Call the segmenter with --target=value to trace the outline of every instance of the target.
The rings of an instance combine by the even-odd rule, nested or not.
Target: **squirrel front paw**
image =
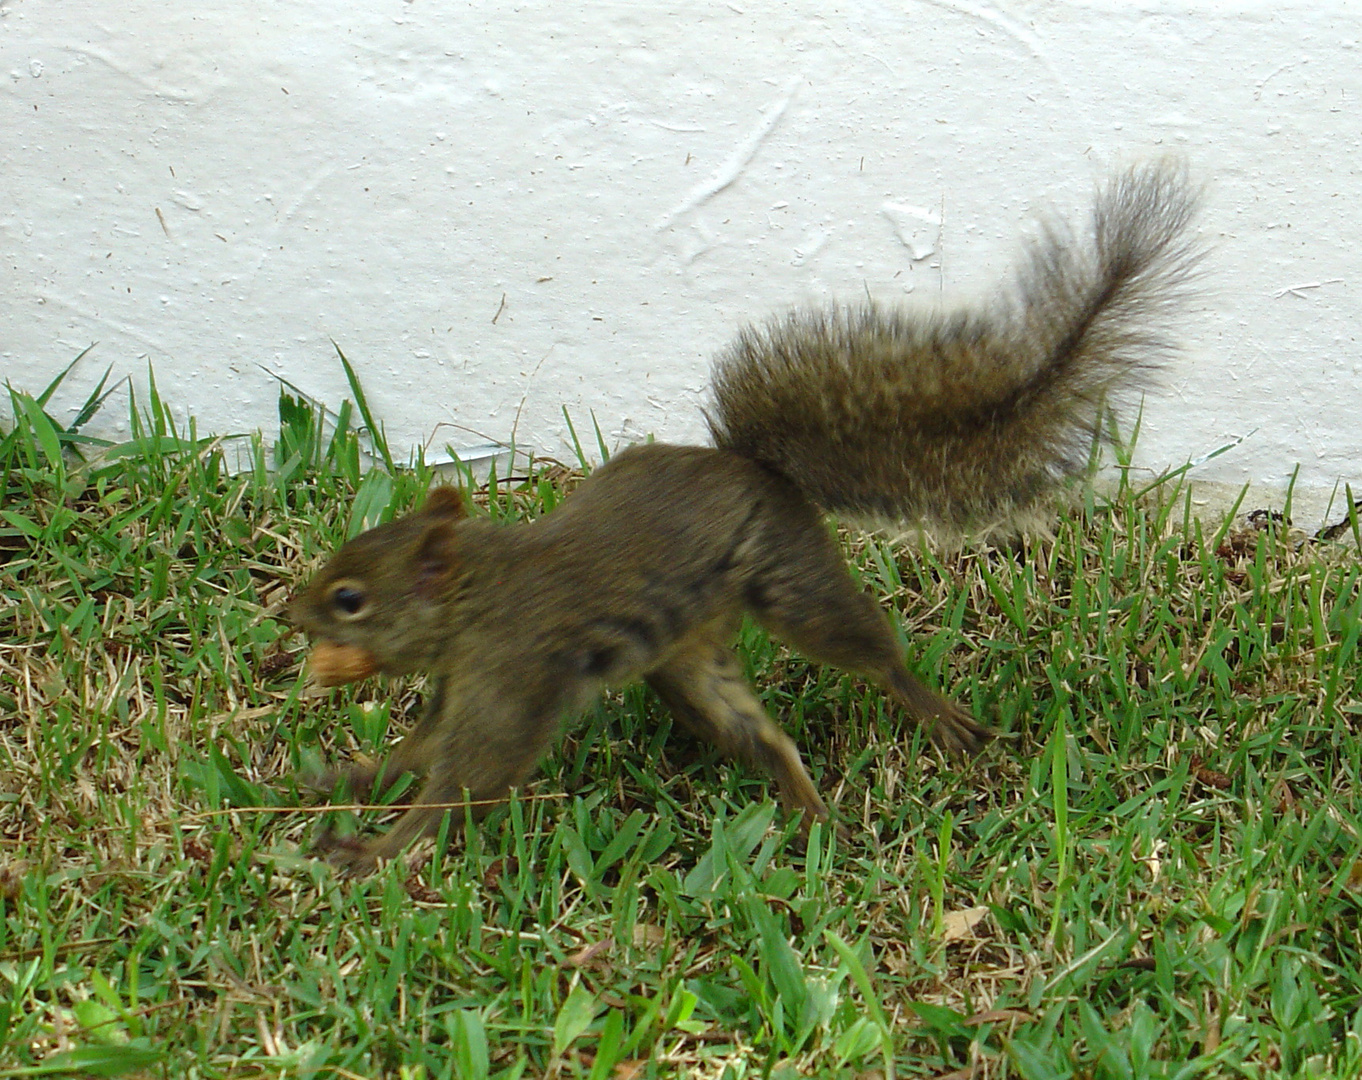
[[[329,832],[322,835],[313,846],[312,854],[321,858],[346,877],[359,877],[371,873],[377,868],[378,860],[373,851],[373,845],[356,836],[340,836]]]
[[[359,760],[347,766],[322,770],[305,775],[302,780],[309,788],[320,793],[330,795],[340,786],[357,801],[366,802],[372,797],[382,771],[382,762]],[[404,798],[397,798],[392,801],[399,804],[408,800]]]

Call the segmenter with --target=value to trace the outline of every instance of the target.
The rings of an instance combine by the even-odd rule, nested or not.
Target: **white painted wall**
[[[0,366],[14,384],[34,391],[91,341],[99,343],[64,399],[73,406],[107,363],[139,380],[150,360],[164,396],[215,432],[273,426],[277,373],[332,404],[347,393],[329,338],[351,357],[395,445],[465,446],[505,439],[568,458],[562,407],[585,429],[593,415],[613,445],[640,438],[696,439],[708,358],[740,323],[791,303],[863,296],[920,304],[981,293],[1007,272],[1026,221],[1047,208],[1079,213],[1112,165],[1176,148],[1211,185],[1202,231],[1215,247],[1203,295],[1187,318],[1188,361],[1145,414],[1142,461],[1173,465],[1254,433],[1196,474],[1211,482],[1279,484],[1299,462],[1302,485],[1323,498],[1339,479],[1362,488],[1362,253],[1362,12],[1352,0],[1219,4],[1189,0],[906,0],[828,5],[806,0],[489,4],[410,0],[193,3],[0,0]]]

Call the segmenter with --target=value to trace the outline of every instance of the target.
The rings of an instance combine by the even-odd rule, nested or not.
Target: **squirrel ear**
[[[425,503],[420,512],[424,516],[449,520],[457,519],[466,516],[463,493],[461,489],[448,485],[440,485],[431,489]]]
[[[430,597],[439,592],[441,584],[451,577],[459,560],[456,530],[452,519],[436,518],[423,531],[416,551],[415,588],[419,594]]]
[[[418,592],[429,595],[439,590],[440,586],[456,569],[459,558],[457,523],[466,516],[462,492],[457,488],[450,486],[440,486],[432,489],[418,516],[423,526],[416,553],[417,564],[416,585]]]

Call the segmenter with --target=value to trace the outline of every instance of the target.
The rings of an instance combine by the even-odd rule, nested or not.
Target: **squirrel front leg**
[[[422,789],[419,798],[385,834],[365,840],[357,837],[341,838],[325,838],[319,846],[331,864],[346,873],[356,875],[368,873],[377,867],[379,860],[390,861],[398,857],[408,845],[424,836],[436,834],[447,811],[459,812],[460,807],[467,808],[475,819],[483,817],[510,789],[509,783],[499,797],[489,800],[478,800],[451,780],[447,770],[433,769],[431,778]]]
[[[446,680],[443,676],[435,679],[424,705],[420,720],[382,760],[360,762],[328,770],[308,783],[315,789],[329,794],[342,779],[350,793],[357,798],[366,799],[390,786],[408,772],[422,778],[428,771],[433,750],[432,738],[440,728],[445,705]]]
[[[496,691],[494,678],[479,684],[477,694],[460,694],[443,677],[438,685],[443,709],[429,712],[408,738],[421,734],[408,751],[405,739],[383,770],[383,777],[396,776],[395,765],[414,771],[415,757],[422,754],[429,763],[425,784],[408,810],[385,834],[371,839],[325,839],[321,845],[329,862],[351,875],[372,871],[379,860],[395,860],[414,840],[437,833],[446,813],[469,814],[476,820],[486,815],[528,777],[547,749],[557,728],[558,706],[556,696]]]

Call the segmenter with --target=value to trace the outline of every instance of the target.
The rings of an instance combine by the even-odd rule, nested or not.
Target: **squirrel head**
[[[426,669],[449,634],[450,604],[462,573],[457,529],[466,519],[462,492],[452,487],[436,487],[420,510],[402,519],[370,529],[346,543],[287,606],[290,620],[315,640],[310,666],[314,680],[325,686],[341,685],[375,673],[402,674]]]

